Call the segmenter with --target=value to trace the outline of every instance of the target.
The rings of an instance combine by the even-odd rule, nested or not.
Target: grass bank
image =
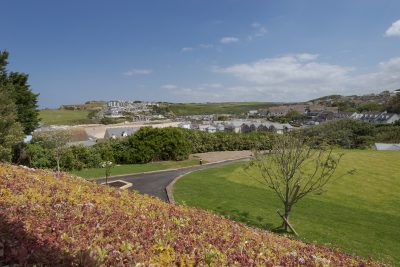
[[[395,151],[368,151],[352,150],[345,152],[338,174],[347,170],[355,168],[357,173],[337,180],[327,186],[327,192],[322,195],[310,195],[299,202],[294,208],[290,220],[304,241],[336,247],[349,253],[366,257],[371,256],[375,259],[394,264],[400,262],[400,232],[399,228],[400,216],[400,153]],[[272,229],[279,226],[281,222],[275,211],[282,206],[272,190],[266,189],[255,181],[247,177],[242,167],[244,163],[237,163],[220,167],[192,173],[179,180],[176,184],[174,190],[175,199],[181,203],[213,211],[238,221],[254,226],[266,229]]]
[[[185,167],[191,166],[200,164],[198,160],[187,160],[183,161],[168,161],[156,162],[144,164],[136,164],[118,165],[113,168],[110,175],[118,175],[138,173],[152,171],[164,170],[169,169]],[[78,171],[71,171],[72,174],[91,180],[98,178],[101,178],[105,176],[105,170],[102,168],[88,168],[90,169],[85,169]]]
[[[48,109],[44,110],[40,110],[40,117],[42,121],[45,125],[71,125],[82,124],[90,122],[90,121],[87,117],[90,111],[88,110],[74,110],[54,109]]]

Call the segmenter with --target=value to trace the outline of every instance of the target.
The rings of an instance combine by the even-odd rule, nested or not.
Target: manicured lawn
[[[86,110],[73,110],[53,109],[49,109],[47,110],[40,110],[40,117],[45,125],[68,125],[83,124],[88,122],[89,120],[87,117],[90,111]]]
[[[161,170],[177,168],[191,166],[200,164],[198,160],[187,160],[183,161],[166,161],[143,164],[119,165],[115,166],[111,171],[111,175],[119,175],[137,173]],[[105,170],[102,168],[91,168],[89,169],[84,169],[80,171],[73,171],[70,173],[90,180],[103,177],[105,176]]]
[[[337,174],[350,169],[356,168],[356,174],[336,180],[326,187],[327,191],[324,195],[310,195],[302,200],[294,207],[290,220],[299,234],[301,239],[310,242],[336,247],[346,252],[365,257],[370,256],[377,260],[389,263],[395,264],[400,262],[400,153],[395,151],[352,150],[346,151]],[[282,210],[282,206],[272,190],[265,188],[247,176],[242,167],[246,163],[236,163],[221,167],[195,172],[188,175],[181,179],[175,184],[174,193],[175,198],[178,202],[210,210],[247,224],[267,229],[272,229],[280,225],[281,221],[276,212],[277,207]]]

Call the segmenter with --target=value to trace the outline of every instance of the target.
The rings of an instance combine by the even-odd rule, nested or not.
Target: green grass
[[[295,205],[290,218],[291,222],[304,241],[336,247],[346,252],[364,257],[370,256],[376,260],[394,264],[400,263],[400,153],[395,151],[367,151],[354,150],[346,151],[337,174],[355,168],[357,173],[334,181],[325,188],[329,191],[322,195],[309,195]],[[175,199],[179,202],[213,211],[241,222],[261,228],[272,229],[280,225],[281,221],[276,212],[277,207],[282,210],[282,206],[272,189],[266,189],[246,175],[242,168],[244,163],[236,163],[220,167],[191,173],[178,181],[175,186],[174,191]]]
[[[264,109],[272,106],[277,103],[261,102],[225,102],[223,103],[182,103],[172,104],[169,106],[170,110],[174,112],[177,115],[187,115],[210,114],[236,114],[245,113],[251,110]]]
[[[74,110],[52,109],[47,109],[45,110],[40,110],[40,117],[42,121],[45,125],[72,125],[88,123],[90,121],[87,117],[90,111],[88,110]]]
[[[191,166],[200,164],[198,160],[187,160],[183,161],[166,161],[143,164],[118,165],[111,170],[111,175],[118,175],[138,173],[152,171],[171,169]],[[78,171],[71,171],[72,174],[85,178],[90,180],[103,177],[105,176],[105,170],[102,168],[91,168],[89,169],[85,169]]]

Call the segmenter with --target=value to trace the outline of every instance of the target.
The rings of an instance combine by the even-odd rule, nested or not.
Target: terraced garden
[[[19,266],[279,266],[379,266],[376,263],[347,255],[335,250],[304,243],[263,231],[254,229],[202,210],[164,203],[160,200],[128,191],[98,185],[80,178],[63,175],[59,178],[52,172],[40,170],[28,170],[21,167],[0,164],[0,234],[1,250],[0,265]]]

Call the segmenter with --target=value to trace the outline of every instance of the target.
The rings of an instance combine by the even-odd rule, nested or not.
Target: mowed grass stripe
[[[290,220],[304,241],[332,246],[353,254],[365,257],[371,256],[375,259],[388,263],[397,264],[400,259],[400,153],[393,151],[350,150],[341,152],[345,153],[337,173],[338,175],[350,169],[356,169],[355,175],[339,178],[326,187],[327,191],[324,195],[309,195],[298,203],[294,208]],[[174,190],[175,199],[181,203],[210,210],[247,224],[267,229],[272,229],[280,225],[281,221],[275,212],[278,207],[282,210],[282,206],[272,190],[266,190],[257,182],[248,177],[243,170],[244,163],[236,163],[225,166],[192,173],[179,180],[176,184]]]
[[[132,164],[118,165],[112,168],[111,174],[112,176],[117,175],[132,174],[144,172],[163,170],[169,169],[186,167],[191,166],[198,165],[200,161],[196,160],[185,160],[183,161],[167,161],[155,162],[144,164]],[[71,171],[70,173],[81,177],[90,180],[105,177],[105,168],[87,168],[87,169]]]

